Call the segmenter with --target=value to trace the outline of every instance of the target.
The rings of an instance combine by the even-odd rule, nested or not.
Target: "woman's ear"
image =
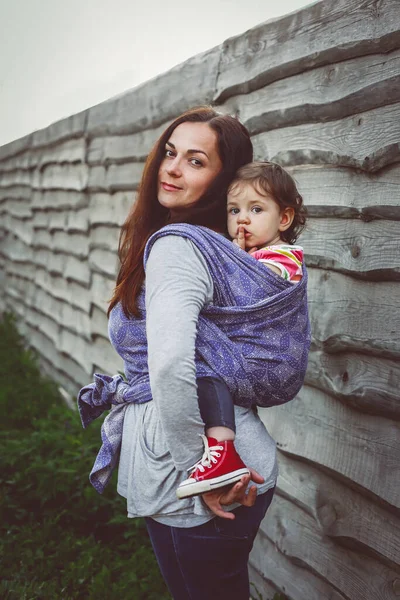
[[[295,212],[294,208],[290,207],[286,207],[286,208],[282,210],[280,216],[280,220],[279,231],[285,231],[290,227],[293,222],[295,214]]]

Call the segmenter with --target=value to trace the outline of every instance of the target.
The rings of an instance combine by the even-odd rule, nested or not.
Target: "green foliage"
[[[0,585],[0,597],[6,600],[74,600],[82,598],[89,600],[119,600],[123,598],[161,600],[169,598],[151,549],[143,521],[126,519],[126,502],[115,493],[115,481],[101,497],[93,489],[87,479],[99,447],[101,423],[93,423],[86,432],[82,430],[78,414],[71,411],[65,406],[54,383],[40,374],[34,354],[26,348],[16,329],[13,317],[6,314],[0,324],[0,443],[2,449],[0,459],[0,557],[2,575]]]

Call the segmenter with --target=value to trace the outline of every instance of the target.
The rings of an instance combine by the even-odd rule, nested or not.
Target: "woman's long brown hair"
[[[126,315],[140,316],[137,301],[145,276],[143,261],[145,246],[150,236],[168,223],[179,222],[201,225],[221,231],[226,231],[226,197],[228,188],[238,168],[252,161],[253,150],[248,131],[236,118],[220,114],[210,107],[204,106],[189,110],[173,121],[161,136],[148,156],[144,168],[138,192],[137,199],[121,229],[118,252],[120,267],[113,295],[109,305],[108,314],[119,301]],[[183,122],[208,123],[209,127],[216,132],[218,141],[218,151],[223,167],[206,192],[195,204],[179,212],[179,217],[172,218],[169,211],[158,202],[158,172],[165,153],[165,146],[175,128]]]

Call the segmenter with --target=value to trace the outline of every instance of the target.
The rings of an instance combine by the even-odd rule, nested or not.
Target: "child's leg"
[[[249,470],[243,462],[236,450],[234,445],[235,431],[234,404],[230,393],[225,383],[220,379],[213,377],[205,377],[197,379],[199,409],[205,425],[205,434],[203,438],[205,449],[202,459],[195,465],[189,478],[181,482],[177,489],[177,498],[184,498],[204,493],[217,488],[232,484],[239,480],[245,475],[249,474]]]
[[[225,382],[215,377],[197,378],[198,401],[201,416],[205,424],[205,430],[206,436],[216,439],[218,441],[227,441],[235,439],[235,433],[236,429],[235,425],[234,406],[231,394]]]

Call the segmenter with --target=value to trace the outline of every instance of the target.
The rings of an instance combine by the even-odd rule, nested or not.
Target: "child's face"
[[[238,238],[239,227],[244,227],[246,249],[281,243],[280,231],[286,228],[287,219],[286,210],[282,211],[271,195],[265,192],[262,195],[251,183],[243,182],[236,182],[228,192],[227,207],[228,212],[227,223],[229,235],[234,239]]]

